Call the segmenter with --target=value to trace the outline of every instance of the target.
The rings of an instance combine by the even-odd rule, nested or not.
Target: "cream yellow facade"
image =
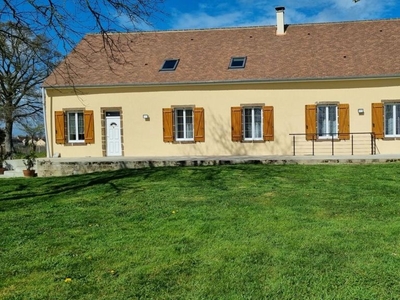
[[[298,82],[274,82],[191,84],[152,86],[132,86],[64,88],[45,88],[45,101],[46,121],[49,158],[57,153],[62,157],[97,157],[108,156],[105,147],[107,140],[103,111],[121,110],[121,156],[130,157],[201,156],[240,155],[293,155],[293,150],[298,155],[325,155],[331,153],[332,140],[306,141],[304,135],[293,136],[292,134],[305,134],[305,105],[322,103],[345,103],[349,105],[349,113],[350,133],[364,133],[354,135],[354,140],[334,141],[335,154],[351,154],[351,148],[355,154],[370,154],[370,142],[372,103],[380,103],[384,101],[400,101],[400,78],[382,78],[380,79],[353,79],[304,81]],[[244,105],[272,106],[274,118],[273,141],[233,142],[231,136],[231,108]],[[163,108],[182,107],[202,107],[204,111],[205,141],[189,143],[163,142]],[[92,110],[94,120],[94,143],[56,143],[55,111]],[[387,154],[400,153],[400,141],[395,139],[376,139],[376,153]],[[143,118],[145,114],[149,116],[147,120]],[[365,113],[358,113],[361,108]]]

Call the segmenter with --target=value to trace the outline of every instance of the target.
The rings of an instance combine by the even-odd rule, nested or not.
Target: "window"
[[[179,62],[179,59],[169,59],[165,60],[160,70],[161,71],[174,71],[176,68]]]
[[[262,125],[262,107],[255,107],[249,108],[245,107],[244,109],[243,107],[243,122],[244,140],[262,140],[263,138]]]
[[[231,69],[244,68],[245,66],[246,61],[246,57],[232,57],[229,65],[229,69]]]
[[[242,107],[231,107],[231,117],[232,141],[238,142],[243,141],[274,141],[274,121],[273,106],[244,106]]]
[[[66,112],[62,111],[55,111],[55,131],[56,143],[59,144],[72,143],[70,144],[79,143],[83,143],[94,144],[94,122],[93,111],[88,110],[80,111],[70,111]]]
[[[372,103],[372,131],[377,139],[382,139],[386,137],[391,138],[395,138],[400,137],[400,102],[388,102],[384,103]]]
[[[67,115],[67,122],[68,142],[72,143],[77,142],[84,142],[84,127],[83,112],[68,112]]]
[[[338,128],[337,105],[317,105],[317,121],[318,119],[317,130],[318,138],[330,138],[332,137],[337,138],[338,132]]]
[[[175,109],[175,140],[178,141],[193,141],[194,137],[193,132],[194,125],[193,127],[193,109],[191,108],[181,108],[179,109]]]
[[[385,136],[388,137],[400,137],[400,103],[388,103],[384,105],[384,120]]]
[[[197,107],[179,107],[175,108],[163,108],[163,138],[164,142],[205,142],[204,114],[204,109]]]
[[[342,140],[346,140],[350,139],[349,112],[349,104],[321,104],[317,105],[306,105],[306,115],[305,113],[306,121],[306,140],[321,139],[327,139],[336,138]]]

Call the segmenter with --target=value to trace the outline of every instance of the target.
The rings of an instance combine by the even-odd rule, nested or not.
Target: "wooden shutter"
[[[306,135],[306,140],[309,140],[316,139],[316,133],[317,129],[316,122],[316,115],[317,109],[316,105],[306,105],[305,108],[305,113],[306,131],[305,129]]]
[[[163,111],[163,141],[166,142],[172,142],[174,141],[173,134],[173,109],[171,108],[164,108]]]
[[[194,136],[194,140],[197,142],[205,142],[205,134],[204,115],[204,108],[194,108],[194,129],[195,133]]]
[[[94,138],[94,114],[92,110],[85,110],[84,113],[84,134],[85,142],[89,144],[94,144],[95,139]]]
[[[242,139],[242,108],[240,107],[231,107],[231,135],[232,141],[236,142],[240,142]]]
[[[384,123],[383,119],[384,111],[384,107],[383,103],[372,103],[372,131],[375,135],[375,138],[382,139],[384,138]]]
[[[338,107],[339,134],[338,136],[340,140],[349,140],[350,138],[350,131],[349,112],[349,104],[339,104]]]
[[[264,106],[263,109],[263,135],[264,141],[273,141],[274,139],[274,116],[273,107],[271,106]]]
[[[56,143],[59,144],[64,144],[65,142],[65,119],[64,112],[62,111],[55,111],[55,131]]]

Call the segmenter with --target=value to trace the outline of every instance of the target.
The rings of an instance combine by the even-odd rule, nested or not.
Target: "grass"
[[[249,165],[188,168],[165,168],[117,171],[59,178],[3,179],[0,183],[0,299],[400,299],[400,216],[399,185],[400,164],[367,165],[277,166]]]

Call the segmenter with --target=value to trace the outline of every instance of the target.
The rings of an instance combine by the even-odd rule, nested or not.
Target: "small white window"
[[[194,132],[193,128],[194,120],[193,109],[191,108],[177,108],[174,110],[175,116],[175,140],[178,141],[193,141],[194,139]]]
[[[388,103],[384,105],[384,114],[385,122],[384,120],[385,128],[385,137],[399,137],[400,135],[400,103]]]
[[[263,125],[262,127],[263,121],[263,112],[262,107],[244,107],[243,110],[243,120],[242,125],[243,123],[244,140],[263,140]]]
[[[68,133],[68,142],[74,143],[79,142],[85,142],[84,131],[84,121],[83,112],[69,112],[67,113]]]
[[[333,104],[334,105],[317,105],[317,128],[318,138],[333,138],[331,137],[338,138],[338,112],[337,105]]]
[[[246,57],[232,57],[230,62],[229,69],[233,69],[244,68],[246,63]]]

